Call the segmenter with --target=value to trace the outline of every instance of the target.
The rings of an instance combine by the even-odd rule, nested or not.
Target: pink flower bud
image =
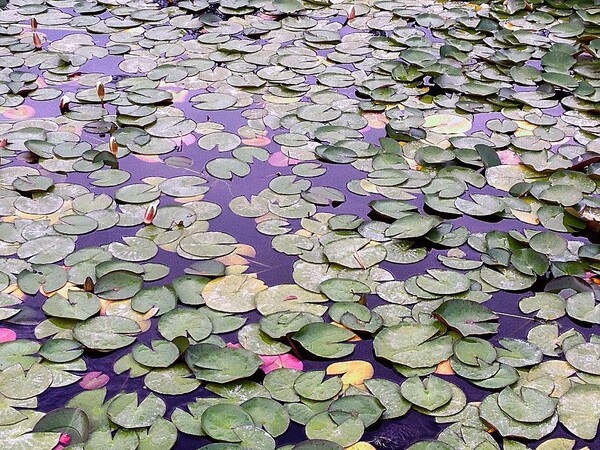
[[[149,204],[145,211],[143,222],[147,225],[152,223],[152,221],[156,215],[157,210],[157,206],[154,204]]]
[[[59,103],[59,109],[61,113],[62,114],[63,114],[70,109],[69,108],[70,98],[66,95],[62,97]]]
[[[96,92],[100,100],[103,101],[105,96],[105,88],[104,84],[100,81],[99,80],[96,84]]]
[[[116,140],[112,135],[109,140],[109,150],[112,154],[116,156],[118,152],[118,145]]]
[[[39,37],[38,33],[34,32],[33,35],[33,43],[36,49],[41,49],[42,47],[42,42],[40,36]]]
[[[110,377],[100,371],[93,371],[86,374],[81,380],[79,384],[83,389],[90,390],[98,389],[106,385],[110,381]]]

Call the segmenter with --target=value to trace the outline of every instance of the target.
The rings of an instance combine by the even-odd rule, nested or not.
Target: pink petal
[[[6,118],[13,119],[25,119],[31,117],[35,115],[35,110],[32,106],[28,105],[21,105],[13,108],[7,109],[3,114]]]
[[[228,342],[226,345],[226,347],[233,348],[241,348],[241,345],[238,343],[234,343]]]
[[[266,136],[257,136],[253,138],[250,138],[242,139],[242,141],[245,145],[256,146],[265,146],[271,143],[271,140]]]
[[[295,369],[299,370],[303,370],[303,362],[293,355],[289,353],[282,355],[280,357],[283,367]]]
[[[511,165],[518,164],[521,162],[520,157],[514,152],[510,150],[505,150],[501,151],[497,152],[499,158],[503,165],[504,164]]]
[[[290,368],[299,370],[303,370],[303,363],[297,358],[291,354],[287,353],[287,354],[272,356],[263,355],[259,355],[264,363],[259,367],[265,374],[276,369],[283,368]]]
[[[278,360],[279,359],[279,355],[259,355],[259,356],[263,361],[264,363],[269,364],[274,362]]]
[[[154,164],[157,163],[162,163],[163,161],[156,155],[145,155],[135,154],[134,156],[138,159],[146,163]]]
[[[59,439],[59,443],[64,444],[66,444],[65,445],[69,443],[71,439],[71,437],[69,434],[65,433],[61,433],[61,435]]]
[[[263,363],[259,368],[266,374],[274,370],[283,367],[280,363],[280,359],[279,355],[259,355],[263,362]]]
[[[100,371],[93,371],[86,374],[82,379],[79,384],[83,389],[90,390],[97,389],[102,387],[106,385],[110,379],[109,375],[104,374]]]
[[[594,272],[590,271],[586,271],[583,277],[583,278],[585,281],[589,281],[597,274]]]
[[[184,144],[189,145],[193,144],[196,140],[196,139],[193,134],[192,135],[191,133],[184,136],[172,138],[171,140],[177,145],[180,146]]]
[[[13,330],[6,328],[0,328],[0,342],[6,342],[13,341],[15,340],[17,335],[16,334]]]
[[[143,220],[144,224],[151,224],[157,212],[157,205],[155,204],[151,204],[149,205],[148,205],[145,211]]]
[[[41,76],[39,76],[35,82],[35,84],[37,84],[39,88],[43,88],[47,86],[47,85],[43,77]]]
[[[181,90],[177,92],[173,92],[173,103],[182,103],[186,102],[189,96],[189,91],[184,89]]]
[[[269,164],[275,167],[285,167],[291,165],[295,165],[301,161],[294,159],[290,158],[282,152],[277,152],[270,155],[268,160]]]
[[[261,12],[260,11],[255,15],[265,20],[267,20],[274,21],[276,18],[276,16],[275,16]]]
[[[276,363],[271,363],[273,364],[264,364],[260,366],[260,369],[266,374],[274,370],[281,368],[281,366],[280,365]]]

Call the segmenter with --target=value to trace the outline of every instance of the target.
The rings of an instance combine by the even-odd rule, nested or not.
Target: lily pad
[[[432,313],[432,315],[449,327],[458,330],[463,336],[492,334],[497,332],[499,324],[492,322],[499,317],[486,307],[476,302],[459,299],[452,299],[445,302]]]

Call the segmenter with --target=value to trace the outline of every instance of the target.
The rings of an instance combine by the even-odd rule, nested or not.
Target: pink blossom
[[[157,205],[153,203],[153,204],[148,205],[145,211],[143,220],[144,224],[151,224],[157,212]]]
[[[252,138],[248,138],[242,139],[242,141],[245,145],[256,146],[265,146],[271,143],[271,139],[270,139],[266,136],[260,136],[260,135]]]
[[[266,20],[274,21],[277,17],[273,15],[267,14],[259,11],[256,15],[256,16]]]
[[[0,328],[0,342],[4,342],[13,341],[17,338],[15,331],[12,330],[8,328]]]
[[[93,371],[86,374],[82,379],[79,384],[82,388],[88,390],[92,390],[100,388],[104,386],[109,382],[110,378],[108,375],[104,374],[100,371]]]
[[[502,164],[509,165],[513,165],[518,164],[521,162],[520,158],[516,153],[511,150],[504,150],[502,151],[498,151],[497,154]]]
[[[289,352],[285,354],[277,355],[257,355],[262,359],[263,363],[260,368],[265,374],[279,368],[288,368],[300,370],[303,370],[303,362]],[[240,343],[227,342],[225,347],[232,348],[242,348]]]
[[[354,6],[352,6],[348,12],[347,15],[347,20],[350,20],[355,18],[356,16],[356,11]]]
[[[192,133],[186,135],[173,138],[172,139],[172,140],[176,145],[180,147],[184,145],[190,145],[194,143],[196,139]]]
[[[15,119],[20,120],[35,116],[36,109],[29,105],[21,105],[15,107],[6,109],[3,113],[4,117],[11,119]]]
[[[281,355],[270,356],[264,355],[258,355],[263,360],[263,364],[259,368],[266,374],[274,370],[281,368],[288,368],[292,369],[303,370],[303,365],[302,361],[290,353],[288,353]]]
[[[71,436],[69,434],[65,433],[61,433],[58,443],[53,449],[54,450],[63,450],[68,445],[71,440]]]
[[[283,167],[298,164],[300,161],[289,157],[281,152],[277,152],[272,154],[268,159],[269,164],[275,167]]]
[[[173,103],[185,103],[187,100],[189,96],[189,91],[185,89],[179,89],[181,90],[171,91],[173,95]],[[181,87],[175,84],[169,84],[169,86],[173,86],[175,88],[179,88]],[[166,82],[165,85],[167,85]]]
[[[595,272],[591,271],[586,271],[583,277],[582,278],[586,281],[591,282],[589,281],[594,281],[591,279],[597,275]]]

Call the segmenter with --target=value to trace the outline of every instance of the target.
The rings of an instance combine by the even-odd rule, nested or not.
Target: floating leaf
[[[396,326],[383,329],[375,338],[373,344],[376,355],[398,364],[402,364],[413,368],[426,367],[431,367],[449,358],[452,353],[452,338],[448,336],[439,336],[441,329],[434,325],[402,323]]]
[[[297,332],[293,334],[292,339],[300,344],[307,351],[317,356],[325,358],[337,358],[349,355],[353,352],[354,346],[345,342],[353,337],[354,333],[346,329],[326,323],[315,322],[305,325]]]
[[[596,385],[583,384],[585,385],[573,385],[558,401],[558,412],[560,421],[570,432],[583,439],[595,439],[598,427],[600,420],[599,410],[597,406],[600,401],[600,388]]]
[[[463,336],[492,334],[497,332],[499,324],[491,322],[499,318],[495,314],[486,307],[478,303],[466,300],[458,299],[452,299],[445,302],[431,314],[446,325],[460,332]]]
[[[1,384],[0,389],[0,393],[7,397],[15,399],[27,399],[33,397],[42,393],[51,385],[53,377],[49,369],[39,364],[35,364],[30,367],[26,373],[20,364],[15,364],[0,372],[0,378]]]
[[[256,302],[255,298],[256,294],[266,288],[263,282],[254,277],[247,275],[232,275],[216,279],[208,283],[202,292],[205,301],[208,306],[217,311],[229,312],[229,313],[250,311],[256,307]]]
[[[210,406],[202,415],[202,428],[204,432],[214,439],[230,442],[239,442],[242,440],[236,432],[237,428],[254,425],[251,415],[241,407],[236,405],[222,404]]]
[[[89,436],[89,421],[87,416],[81,409],[75,408],[62,408],[51,411],[37,422],[33,430],[35,432],[54,432],[65,433],[70,437],[69,444],[74,444],[85,443]]]
[[[258,368],[262,364],[262,360],[255,354],[244,349],[227,347],[223,348],[218,347],[212,344],[197,344],[189,347],[185,355],[186,362],[194,374],[199,379],[219,383],[223,383],[239,379],[250,376],[255,373]]]
[[[348,413],[342,412],[322,412],[312,417],[306,425],[306,434],[311,439],[324,439],[338,443],[340,445],[347,447],[359,441],[364,431],[364,426],[362,421],[358,418]]]
[[[152,425],[156,419],[163,416],[166,411],[165,403],[159,398],[150,394],[138,404],[138,397],[137,393],[120,393],[109,404],[107,411],[108,416],[112,422],[125,428],[133,428],[148,427]]]
[[[73,332],[74,337],[86,347],[92,349],[102,351],[108,351],[113,350],[127,346],[135,341],[135,335],[140,332],[140,328],[136,321],[123,317],[115,316],[100,316],[88,319],[75,325]]]
[[[440,408],[452,400],[452,393],[451,384],[435,376],[431,376],[423,380],[416,377],[408,378],[401,386],[401,391],[403,398],[421,408],[431,411]]]
[[[100,277],[96,282],[94,286],[94,292],[98,297],[109,300],[116,300],[129,299],[139,292],[143,283],[142,277],[132,272],[124,270],[115,270],[117,271],[110,272]]]

